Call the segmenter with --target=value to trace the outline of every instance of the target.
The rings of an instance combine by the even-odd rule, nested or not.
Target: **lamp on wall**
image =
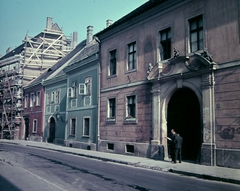
[[[60,116],[61,117],[59,112],[57,114],[56,112],[56,117],[59,121]]]
[[[58,111],[55,115],[56,119],[59,120],[60,119],[63,123],[67,124],[65,123],[68,123],[68,121],[64,121],[64,120],[61,116],[59,112]]]

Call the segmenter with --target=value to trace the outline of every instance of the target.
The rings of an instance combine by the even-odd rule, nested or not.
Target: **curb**
[[[188,172],[177,170],[170,169],[169,172],[174,173],[180,174],[188,176],[190,176],[202,179],[209,180],[224,182],[229,183],[238,184],[238,185],[240,184],[240,180],[231,179],[227,178],[223,178],[210,175],[200,174],[189,172]]]

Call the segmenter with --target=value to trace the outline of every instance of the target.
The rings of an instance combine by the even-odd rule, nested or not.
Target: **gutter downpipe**
[[[214,70],[213,68],[211,72],[211,76],[212,80],[211,78],[212,83],[211,90],[212,88],[211,92],[212,92],[211,98],[212,112],[212,129],[211,127],[212,131],[211,139],[212,143],[211,154],[212,161],[211,159],[211,166],[216,166],[216,147],[215,143],[216,145],[215,138],[215,102],[214,104],[215,98],[214,94],[215,82],[214,74]]]
[[[98,60],[99,58],[98,67],[98,112],[97,116],[98,114],[97,118],[98,122],[97,120],[97,133],[96,148],[97,152],[99,150],[99,146],[100,134],[100,95],[101,79],[101,43],[98,39],[97,41],[99,45],[99,55]]]

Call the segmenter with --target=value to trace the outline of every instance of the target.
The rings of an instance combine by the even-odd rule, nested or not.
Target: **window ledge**
[[[115,122],[117,120],[114,118],[107,118],[106,121],[111,122]]]
[[[135,69],[127,70],[126,69],[125,73],[129,73],[136,72],[137,71],[136,67]]]
[[[113,74],[115,75],[108,75],[107,79],[108,78],[113,78],[117,77],[117,74]]]
[[[135,118],[125,118],[124,123],[135,123],[136,124],[137,123],[137,119]]]

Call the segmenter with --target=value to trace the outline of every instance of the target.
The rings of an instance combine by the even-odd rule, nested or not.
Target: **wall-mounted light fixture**
[[[63,123],[67,124],[68,122],[69,121],[64,121],[64,120],[61,116],[59,112],[58,111],[55,115],[56,119],[59,120],[60,119]]]
[[[60,116],[61,117],[59,112],[57,114],[56,112],[56,117],[59,121]]]

